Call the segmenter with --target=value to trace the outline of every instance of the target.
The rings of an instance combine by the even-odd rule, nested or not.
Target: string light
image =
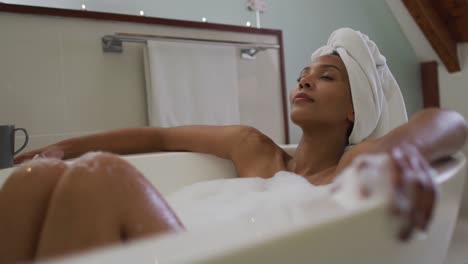
[[[202,20],[202,22],[207,22],[207,21],[206,17],[203,17]]]
[[[82,10],[86,10],[86,5],[84,4],[82,4],[81,7]]]
[[[247,27],[251,27],[251,22],[249,21],[247,21],[246,24]]]
[[[142,10],[139,11],[140,16],[144,16],[144,11]]]

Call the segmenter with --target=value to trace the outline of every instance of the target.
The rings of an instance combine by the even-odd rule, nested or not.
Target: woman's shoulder
[[[372,153],[379,152],[381,141],[380,139],[368,139],[354,145],[350,145],[345,148],[345,151],[342,156],[339,162],[337,167],[337,171],[340,171],[349,165],[350,165],[353,160],[358,156],[362,154],[368,154]]]
[[[286,169],[286,162],[290,156],[268,136],[256,128],[248,127],[241,133],[243,133],[234,153],[233,160],[238,171],[239,176],[243,177],[258,176],[271,177],[278,171]]]
[[[287,153],[267,135],[258,129],[253,127],[245,126],[243,130],[239,146],[245,148],[249,150],[255,150],[256,152],[273,153],[278,152]]]

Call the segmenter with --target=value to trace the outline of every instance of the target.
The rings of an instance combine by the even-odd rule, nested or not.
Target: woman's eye
[[[334,78],[330,76],[325,75],[321,77],[321,79],[329,81],[333,81],[334,79]]]

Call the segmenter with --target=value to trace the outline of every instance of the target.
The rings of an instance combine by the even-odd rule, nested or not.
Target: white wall
[[[450,74],[430,45],[430,44],[405,7],[402,1],[390,0],[386,0],[389,6],[400,25],[404,33],[409,40],[418,58],[421,62],[428,61],[439,61],[438,69],[439,85],[440,103],[442,108],[451,109],[461,113],[468,121],[468,43],[458,45],[461,66],[462,70],[456,73]],[[468,216],[468,182],[465,186],[464,202],[462,206],[462,215]],[[468,158],[468,143],[464,148],[463,152]]]
[[[448,73],[445,67],[441,64],[439,64],[439,69],[440,99],[441,107],[455,110],[464,115],[465,119],[468,120],[468,43],[459,45],[460,61],[462,69],[460,72],[452,74]],[[468,174],[465,180],[465,188],[461,214],[465,217],[468,217]],[[468,156],[468,144],[466,144],[464,148],[464,153],[467,158]]]

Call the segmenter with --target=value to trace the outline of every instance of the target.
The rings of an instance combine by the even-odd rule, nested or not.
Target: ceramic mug
[[[11,167],[13,166],[14,155],[15,155],[25,148],[29,140],[28,132],[23,128],[17,128],[13,125],[0,125],[0,169]],[[23,144],[19,149],[15,151],[15,133],[18,131],[23,132],[25,136],[25,140]]]

